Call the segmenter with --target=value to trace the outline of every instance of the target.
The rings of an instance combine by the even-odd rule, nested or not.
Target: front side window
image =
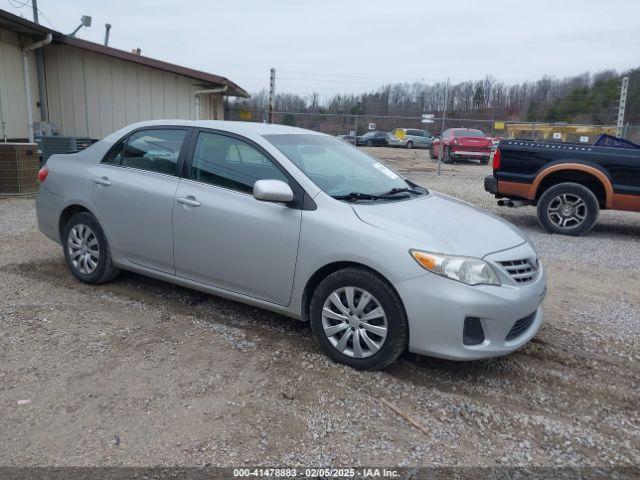
[[[252,193],[255,182],[264,179],[275,179],[288,182],[286,176],[260,151],[243,141],[232,137],[206,132],[201,132],[198,137],[192,162],[191,179],[218,186],[247,193]]]
[[[356,192],[371,195],[378,195],[396,188],[412,188],[409,184],[393,171],[362,151],[346,143],[325,135],[305,134],[276,134],[263,136],[289,159],[322,190],[332,196],[341,196]]]
[[[186,135],[186,130],[158,129],[151,129],[135,132],[129,136],[121,156],[120,165],[127,167],[171,175],[176,175],[178,158]]]

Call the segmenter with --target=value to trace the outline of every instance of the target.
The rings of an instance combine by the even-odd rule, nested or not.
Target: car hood
[[[414,248],[440,253],[476,257],[481,258],[491,253],[515,247],[524,243],[526,239],[513,225],[488,212],[474,206],[439,193],[432,193],[425,197],[403,201],[352,205],[353,210],[362,221],[373,226],[392,232],[415,242]]]

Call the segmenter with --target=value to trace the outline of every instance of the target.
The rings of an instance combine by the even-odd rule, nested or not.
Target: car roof
[[[307,134],[326,135],[322,133],[296,127],[274,124],[254,122],[227,121],[217,120],[196,120],[174,119],[162,119],[139,122],[127,126],[103,138],[103,141],[107,142],[114,143],[129,132],[139,128],[151,127],[174,126],[179,126],[194,127],[216,129],[249,137],[254,136],[259,136],[271,134]]]

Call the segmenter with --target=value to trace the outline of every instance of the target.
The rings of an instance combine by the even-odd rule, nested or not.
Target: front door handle
[[[194,199],[196,198],[192,196],[187,196],[189,197],[179,197],[176,199],[178,203],[194,207],[198,207],[202,204],[198,201]]]
[[[105,186],[110,186],[111,184],[111,183],[108,179],[108,177],[104,177],[100,178],[96,178],[92,181],[98,185]]]

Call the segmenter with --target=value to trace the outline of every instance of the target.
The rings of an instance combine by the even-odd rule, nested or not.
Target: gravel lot
[[[407,354],[384,372],[362,373],[330,362],[318,351],[307,325],[277,315],[126,272],[112,283],[95,288],[77,283],[65,268],[61,248],[37,232],[33,199],[0,199],[0,465],[280,465],[321,466],[386,465],[390,466],[449,465],[611,466],[640,464],[640,215],[605,211],[591,235],[577,239],[543,234],[530,207],[498,211],[523,229],[535,243],[550,273],[545,322],[536,338],[522,350],[506,358],[466,363],[450,362]],[[421,184],[497,211],[494,199],[481,189],[487,166],[448,165],[439,178],[425,152],[379,148],[370,151]],[[382,400],[386,400],[424,427],[416,429]]]

